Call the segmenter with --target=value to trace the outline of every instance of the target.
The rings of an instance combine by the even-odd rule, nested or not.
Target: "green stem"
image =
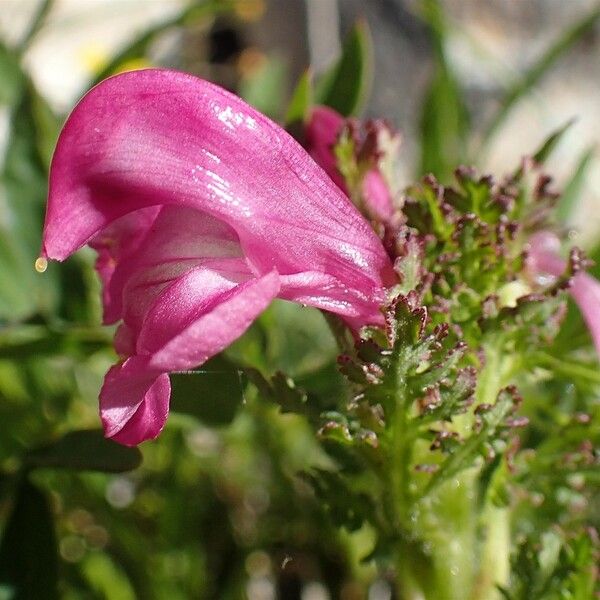
[[[391,483],[396,521],[402,534],[396,547],[397,591],[399,598],[409,600],[497,600],[496,584],[506,584],[509,572],[510,513],[508,509],[502,509],[486,503],[478,520],[478,498],[479,468],[456,467],[464,462],[461,449],[452,456],[444,477],[433,476],[423,495],[417,497],[411,490],[411,475],[410,466],[416,441],[407,435],[409,426],[403,381],[399,376],[396,386],[397,393],[392,444],[392,476]],[[507,355],[503,350],[503,338],[494,338],[485,345],[486,361],[480,372],[476,394],[478,403],[494,404],[500,390],[508,384],[517,365],[513,355]],[[471,434],[472,414],[454,422],[460,433],[468,438],[463,453],[472,454],[472,445],[481,443]]]
[[[509,558],[510,550],[510,511],[506,508],[501,508],[488,504],[483,512],[481,521],[486,527],[485,533],[486,537],[483,547],[480,563],[480,567],[470,599],[475,600],[500,600],[500,593],[495,589],[498,583],[505,584],[508,580],[510,572]]]
[[[495,507],[488,498],[480,518],[481,529],[484,539],[480,552],[479,570],[476,578],[470,600],[495,600],[500,597],[496,587],[497,584],[507,584],[510,568],[510,513],[508,509]],[[477,391],[477,399],[479,403],[494,404],[500,390],[508,384],[516,366],[511,358],[504,356],[502,339],[485,347],[486,364],[480,375]]]
[[[408,429],[408,410],[404,368],[401,358],[395,366],[395,374],[393,408],[393,424],[391,430],[389,465],[387,492],[388,498],[387,515],[397,541],[395,545],[396,589],[399,600],[425,600],[426,598],[421,581],[423,571],[428,568],[419,557],[419,551],[408,539],[412,535],[410,514],[413,502],[409,490],[410,469],[414,440]]]

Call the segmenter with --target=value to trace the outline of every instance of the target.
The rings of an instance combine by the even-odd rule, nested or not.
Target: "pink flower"
[[[109,370],[100,394],[100,411],[106,435],[128,446],[159,435],[167,416],[170,391],[168,372],[196,367],[237,339],[276,296],[339,314],[353,327],[382,321],[378,309],[393,278],[391,265],[376,235],[347,198],[286,132],[235,96],[210,83],[182,73],[158,70],[125,73],[102,82],[83,98],[68,119],[61,133],[52,163],[42,256],[61,261],[87,243],[98,252],[97,269],[103,282],[104,323],[120,322],[114,345],[123,360]]]
[[[347,194],[347,189],[343,177],[338,169],[334,148],[347,120],[335,110],[325,106],[317,106],[313,108],[305,133],[305,146],[311,156],[325,171],[342,191]]]
[[[361,144],[359,138],[359,124],[353,120],[347,120],[330,107],[316,105],[313,109],[305,130],[305,146],[312,157],[328,174],[336,184],[346,195],[350,196],[369,218],[386,223],[392,218],[394,211],[393,191],[388,178],[392,169],[386,167],[390,161],[395,161],[399,145],[399,136],[391,131],[382,121],[370,121],[365,124],[366,136]],[[338,161],[334,150],[345,127],[348,127],[354,143],[354,163],[355,181],[347,181],[338,168]]]
[[[600,355],[600,281],[586,273],[579,273],[574,276],[569,292],[578,306],[589,331],[598,354]],[[563,274],[566,268],[566,261],[560,258],[560,239],[552,233],[547,231],[542,231],[532,236],[530,240],[530,249],[529,258],[530,268],[536,273],[549,275],[557,277]]]

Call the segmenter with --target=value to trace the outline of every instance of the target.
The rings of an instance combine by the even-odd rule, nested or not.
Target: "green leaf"
[[[564,136],[574,123],[576,119],[571,119],[555,130],[544,140],[540,146],[531,156],[534,161],[539,165],[544,165],[547,160],[551,156],[558,145],[562,140]],[[514,179],[520,179],[524,174],[524,168],[522,164],[516,171],[514,175]]]
[[[36,133],[35,140],[40,159],[46,171],[49,170],[51,160],[61,127],[61,121],[51,108],[45,99],[32,86],[30,90],[31,113]]]
[[[372,64],[372,43],[369,30],[365,21],[358,21],[349,34],[344,44],[340,59],[318,82],[316,90],[316,103],[327,105],[347,117],[358,113],[367,97],[371,86],[373,69]]]
[[[294,381],[281,372],[277,372],[271,379],[270,383],[265,384],[265,380],[260,381],[260,375],[255,371],[250,370],[248,373],[250,379],[259,389],[263,395],[271,401],[277,403],[281,408],[282,412],[286,412],[309,415],[311,408],[307,402],[307,397],[305,391],[301,388],[297,387]]]
[[[41,0],[38,4],[37,9],[26,31],[18,45],[18,51],[21,56],[29,46],[46,21],[46,18],[54,3],[54,0]]]
[[[423,102],[423,107],[420,117],[421,149],[420,174],[432,173],[443,181],[448,181],[454,168],[465,160],[465,142],[468,126],[468,115],[460,86],[447,60],[445,51],[446,25],[439,1],[427,0],[424,4],[424,17],[429,26],[434,48],[435,71]]]
[[[300,78],[293,93],[287,109],[285,119],[286,127],[288,127],[303,123],[306,119],[309,111],[313,103],[313,88],[312,73],[310,69],[307,69]]]
[[[339,473],[316,468],[309,472],[302,473],[303,478],[313,487],[317,496],[321,499],[334,523],[338,526],[343,526],[350,531],[354,531],[360,528],[364,522],[372,520],[376,510],[371,497],[367,494],[353,490],[346,479]]]
[[[121,565],[117,563],[104,553],[94,552],[87,555],[82,565],[82,570],[89,585],[97,594],[97,596],[106,600],[135,600],[136,594]]]
[[[511,560],[511,579],[509,588],[503,590],[504,597],[510,600],[548,600],[552,599],[587,600],[593,598],[596,579],[596,561],[598,544],[593,535],[585,532],[569,537],[556,528],[544,533],[537,540],[535,534],[518,548]]]
[[[335,340],[325,318],[321,312],[315,309],[284,301],[274,301],[266,311],[260,316],[259,321],[264,330],[266,345],[264,352],[272,369],[282,371],[294,378],[314,372],[323,367],[335,358],[337,351]]]
[[[556,130],[546,139],[538,150],[534,153],[533,158],[536,163],[543,165],[551,155],[562,139],[565,134],[571,127],[574,123],[576,119],[571,119]]]
[[[88,328],[68,327],[64,329],[53,330],[41,325],[20,325],[16,327],[8,327],[0,331],[0,360],[26,360],[60,354],[69,354],[73,356],[88,355],[111,346],[110,332],[100,328]]]
[[[0,43],[0,105],[13,105],[17,102],[21,95],[25,79],[16,55],[1,42]]]
[[[481,413],[481,421],[462,445],[458,446],[441,465],[439,470],[434,474],[426,488],[424,495],[428,495],[440,485],[475,463],[478,458],[483,452],[486,445],[492,443],[504,427],[506,419],[514,412],[516,401],[515,393],[508,388],[500,391],[494,404]]]
[[[593,250],[588,253],[589,258],[594,262],[593,266],[587,271],[596,278],[600,278],[600,244],[597,244],[593,249]]]
[[[24,459],[25,466],[31,469],[38,468],[63,468],[75,470],[86,470],[110,473],[117,473],[133,470],[141,464],[142,456],[140,451],[136,448],[126,447],[106,438],[101,430],[81,430],[70,432],[52,443],[29,452]]]
[[[200,3],[193,2],[172,18],[161,22],[151,27],[144,32],[120,50],[102,70],[96,75],[94,79],[87,87],[88,89],[118,71],[127,62],[144,56],[152,43],[163,33],[171,28],[195,24],[220,13],[228,12],[235,6],[236,2],[232,0],[210,0]]]
[[[281,115],[281,109],[283,102],[287,71],[285,63],[281,58],[274,56],[266,59],[262,65],[249,77],[242,80],[239,87],[239,95],[250,104],[265,114],[266,114],[277,120]]]
[[[536,63],[517,81],[507,91],[496,114],[489,125],[483,136],[483,146],[488,145],[508,116],[515,105],[535,87],[543,77],[556,63],[566,53],[594,27],[600,17],[600,7],[599,6],[568,29],[554,41]]]
[[[0,288],[0,318],[13,322],[29,316],[35,312],[41,296],[39,281],[33,268],[33,263],[38,251],[45,191],[46,172],[41,166],[37,152],[35,127],[30,108],[33,87],[21,69],[16,55],[0,43],[0,103],[11,104],[10,126],[5,155],[0,174],[0,209],[4,215],[0,227],[0,268],[3,278]]]
[[[205,364],[201,370],[182,373],[174,373],[170,375],[172,389],[171,394],[171,411],[192,415],[207,425],[225,425],[231,422],[237,411],[244,401],[244,388],[240,370],[235,369],[224,359],[219,357]]]
[[[12,511],[5,528],[0,547],[0,585],[12,592],[11,598],[18,600],[42,599],[53,600],[58,598],[57,582],[58,576],[58,552],[52,516],[48,500],[44,493],[32,484],[25,478],[20,484]]]
[[[35,311],[35,298],[31,290],[31,283],[34,276],[32,262],[28,260],[16,238],[8,231],[4,227],[0,227],[0,269],[2,273],[2,284],[0,288],[0,318],[15,321],[28,316]]]
[[[36,115],[36,110],[43,111],[49,120],[50,113],[45,111],[43,102],[30,81],[25,82],[20,100],[13,108],[10,117],[10,128],[4,163],[0,172],[0,199],[5,217],[0,229],[0,237],[4,240],[0,249],[0,270],[3,274],[3,284],[10,288],[0,294],[0,317],[12,322],[40,313],[48,312],[56,301],[56,278],[52,269],[41,278],[32,266],[39,252],[47,189],[47,164],[49,160],[49,153],[43,158],[40,152],[41,146],[48,148],[53,142],[52,134],[42,134],[38,128],[40,113]]]
[[[581,194],[589,167],[594,157],[595,151],[595,147],[590,147],[581,154],[574,171],[565,186],[556,209],[556,215],[559,223],[566,223],[571,216],[581,196]]]
[[[432,173],[442,181],[448,181],[455,166],[464,162],[465,148],[465,138],[467,117],[460,90],[457,82],[446,66],[438,65],[434,77],[426,94],[420,119],[421,153],[419,170],[422,174]]]
[[[18,84],[10,93],[11,106],[9,134],[4,159],[0,173],[0,209],[4,215],[0,229],[0,271],[3,275],[3,284],[0,293],[0,318],[13,322],[29,317],[37,312],[44,313],[54,306],[56,298],[56,277],[51,271],[41,278],[32,267],[39,250],[47,186],[47,173],[60,124],[45,100],[39,95],[29,77],[21,71],[16,58],[10,54],[11,68]],[[6,64],[7,50],[0,44],[0,76],[4,75],[2,90],[11,90],[11,78],[1,70]]]

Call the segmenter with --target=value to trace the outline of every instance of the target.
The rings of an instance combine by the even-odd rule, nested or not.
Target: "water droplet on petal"
[[[34,267],[35,265],[35,270],[39,273],[43,273],[47,270],[48,263],[47,259],[44,257],[38,257],[35,262]]]

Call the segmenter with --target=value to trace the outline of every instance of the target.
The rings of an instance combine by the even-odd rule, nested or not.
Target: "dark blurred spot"
[[[212,63],[221,64],[229,62],[235,58],[242,50],[244,46],[240,35],[238,31],[232,27],[228,26],[225,27],[221,26],[213,29],[210,33],[209,40],[209,61]]]

